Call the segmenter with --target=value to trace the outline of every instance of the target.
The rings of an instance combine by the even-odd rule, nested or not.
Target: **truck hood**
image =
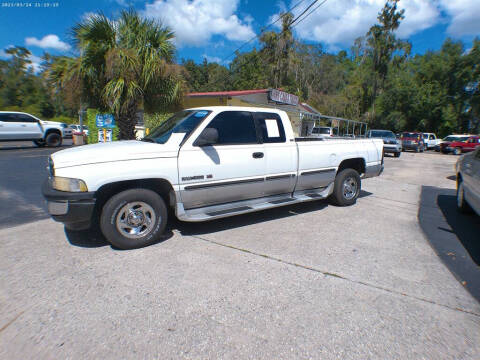
[[[102,143],[75,147],[57,152],[51,155],[55,168],[60,168],[84,165],[109,162],[145,159],[154,158],[166,158],[177,157],[179,146],[179,142],[175,142],[169,141],[165,144],[161,144],[131,140],[126,141],[119,141],[107,143]]]

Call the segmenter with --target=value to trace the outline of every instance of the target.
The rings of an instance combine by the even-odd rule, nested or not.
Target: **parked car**
[[[158,240],[167,226],[169,206],[178,219],[193,222],[204,221],[328,197],[336,204],[342,206],[353,205],[361,191],[361,179],[380,175],[383,169],[383,141],[376,139],[333,139],[329,142],[307,137],[295,139],[290,120],[286,112],[278,109],[250,107],[220,107],[214,106],[184,110],[175,114],[155,129],[141,141],[124,141],[88,145],[56,152],[49,159],[50,179],[44,184],[43,193],[48,202],[48,210],[54,219],[64,223],[67,228],[79,229],[89,227],[93,216],[98,216],[101,231],[113,245],[124,249],[144,246]]]
[[[310,135],[312,137],[321,137],[319,138],[326,137],[332,137],[333,135],[333,129],[330,127],[313,127],[311,132]]]
[[[432,133],[423,133],[423,138],[425,145],[425,150],[432,149],[434,149],[437,144],[442,140],[438,139],[437,140],[436,134]]]
[[[73,124],[68,126],[75,132],[82,132],[86,135],[88,136],[89,134],[89,130],[87,126],[85,125],[82,126],[82,131],[81,128],[79,124]]]
[[[475,151],[460,157],[456,164],[457,186],[457,207],[460,212],[470,212],[473,210],[480,216],[480,146],[477,146]]]
[[[459,155],[465,152],[470,152],[475,150],[480,144],[480,137],[478,136],[471,136],[463,140],[450,142],[447,148],[447,152],[452,152],[456,155]]]
[[[401,140],[397,139],[395,135],[392,131],[386,130],[369,130],[366,135],[367,138],[375,138],[382,139],[384,146],[384,153],[393,153],[395,157],[400,157],[402,149],[402,144]]]
[[[402,145],[402,151],[411,150],[413,150],[418,153],[419,152],[423,152],[425,149],[425,144],[423,138],[423,134],[418,132],[403,132],[401,137]]]
[[[72,129],[69,128],[67,124],[49,121],[44,121],[30,114],[20,112],[0,111],[0,141],[32,141],[39,147],[47,146],[56,147],[62,145],[62,138],[72,138]]]
[[[463,141],[468,139],[468,138],[473,135],[457,135],[453,134],[455,135],[450,135],[441,140],[439,144],[437,146],[438,146],[438,150],[436,146],[435,150],[439,151],[443,153],[447,153],[449,152],[448,148],[450,143],[456,141]]]

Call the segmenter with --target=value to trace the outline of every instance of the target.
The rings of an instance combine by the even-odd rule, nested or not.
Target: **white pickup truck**
[[[288,115],[282,110],[251,107],[204,107],[181,111],[154,130],[142,141],[124,141],[73,148],[54,153],[49,160],[50,177],[43,186],[43,193],[48,202],[48,210],[54,219],[63,223],[70,229],[88,228],[92,222],[98,222],[105,237],[115,246],[125,249],[144,246],[157,241],[166,228],[169,206],[178,219],[192,222],[209,220],[286,205],[330,197],[335,204],[342,206],[354,204],[360,193],[362,178],[377,176],[383,171],[383,141],[378,139],[345,139],[327,140],[311,138],[295,138]]]

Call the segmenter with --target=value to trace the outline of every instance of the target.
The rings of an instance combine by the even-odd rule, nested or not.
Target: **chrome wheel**
[[[124,205],[117,214],[116,219],[116,226],[118,231],[124,236],[128,238],[135,239],[141,238],[151,232],[155,224],[156,216],[154,209],[151,206],[144,202],[131,202]]]
[[[358,185],[357,180],[353,177],[347,177],[343,183],[343,195],[345,199],[349,200],[354,198],[357,194],[358,189]]]

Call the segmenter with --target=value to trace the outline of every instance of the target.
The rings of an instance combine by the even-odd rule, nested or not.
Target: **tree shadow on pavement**
[[[455,276],[476,299],[480,302],[480,217],[475,214],[460,214],[456,208],[456,191],[452,189],[446,189],[427,186],[422,187],[420,206],[418,215],[420,226],[436,253]]]

